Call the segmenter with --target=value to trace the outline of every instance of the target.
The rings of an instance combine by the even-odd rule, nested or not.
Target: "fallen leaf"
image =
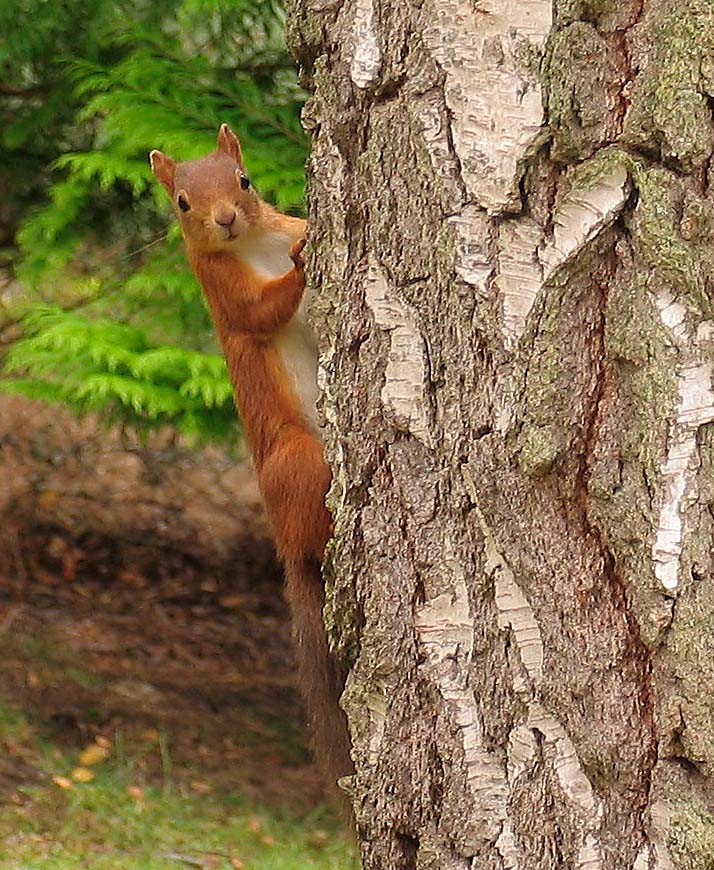
[[[329,835],[325,830],[317,829],[311,833],[308,839],[311,845],[320,848],[324,847],[329,842]]]
[[[244,862],[239,858],[235,857],[231,857],[230,862],[231,866],[237,870],[244,870],[245,866]]]
[[[60,558],[67,550],[69,545],[61,536],[54,536],[49,540],[47,547],[47,552],[54,558]]]
[[[37,500],[39,507],[45,510],[55,507],[60,500],[60,497],[58,492],[51,490],[45,490],[38,495]]]
[[[110,753],[109,749],[95,743],[85,748],[79,756],[79,762],[82,767],[90,767],[101,763],[109,757]]]
[[[244,606],[244,596],[237,594],[233,594],[219,597],[219,603],[223,608],[230,609],[239,609]]]
[[[198,794],[205,795],[212,793],[213,787],[209,783],[201,781],[191,781],[190,786],[191,790]]]
[[[111,749],[113,743],[109,739],[102,735],[97,735],[95,738],[95,743],[99,746],[106,749]]]
[[[61,776],[53,776],[52,779],[55,784],[59,787],[66,790],[73,788],[73,783],[68,778]]]
[[[261,830],[261,820],[255,816],[251,816],[248,821],[248,825],[251,832],[255,834],[259,833]]]
[[[74,580],[76,576],[78,563],[82,560],[83,556],[82,552],[73,548],[65,554],[62,559],[62,569],[63,579],[66,581],[70,581]]]
[[[56,575],[38,567],[35,567],[33,571],[33,578],[44,585],[51,586],[55,585],[59,582],[59,578]]]
[[[275,838],[270,835],[263,835],[260,839],[263,844],[267,846],[271,846],[275,845]]]
[[[120,581],[131,586],[138,587],[146,586],[146,579],[139,573],[133,570],[125,570],[120,572],[118,576]]]
[[[129,786],[127,789],[127,794],[135,800],[142,800],[144,796],[144,790],[137,786]]]
[[[73,770],[71,776],[74,781],[82,783],[91,782],[95,778],[95,774],[88,768],[79,766]]]

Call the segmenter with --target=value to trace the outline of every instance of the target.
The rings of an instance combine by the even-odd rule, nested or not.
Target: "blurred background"
[[[304,97],[284,41],[283,5],[259,0],[18,0],[0,0],[0,521],[0,866],[9,868],[124,867],[352,868],[352,847],[326,801],[306,747],[303,712],[296,689],[281,581],[233,406],[228,378],[198,286],[189,271],[165,194],[150,174],[147,154],[153,147],[185,160],[213,150],[218,124],[227,120],[239,134],[251,179],[263,197],[285,211],[301,214],[307,144],[298,119]]]

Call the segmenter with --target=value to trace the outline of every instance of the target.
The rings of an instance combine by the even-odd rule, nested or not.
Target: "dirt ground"
[[[308,808],[322,797],[319,778],[306,750],[303,713],[294,682],[287,615],[280,591],[281,583],[249,466],[216,450],[195,452],[158,440],[144,448],[86,422],[80,426],[64,413],[18,399],[0,399],[0,702],[23,711],[41,738],[79,749],[101,734],[112,741],[146,782],[169,776],[195,790],[229,788],[264,802]],[[21,784],[46,775],[26,746],[7,741],[0,759],[0,793],[7,797]]]

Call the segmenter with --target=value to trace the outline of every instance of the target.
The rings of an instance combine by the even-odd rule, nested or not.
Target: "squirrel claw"
[[[294,264],[296,269],[301,270],[304,268],[304,261],[301,254],[306,244],[306,239],[301,239],[293,244],[290,250],[290,256]]]

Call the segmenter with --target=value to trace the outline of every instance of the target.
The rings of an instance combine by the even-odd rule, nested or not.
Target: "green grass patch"
[[[105,681],[99,674],[86,668],[81,667],[68,655],[60,651],[55,643],[49,638],[36,635],[29,635],[21,639],[19,647],[24,659],[32,662],[40,667],[44,667],[54,672],[61,672],[63,679],[86,689],[100,689],[105,685]]]
[[[30,739],[30,729],[26,719],[21,712],[0,698],[0,741],[5,741],[9,740],[16,741],[20,740],[25,741]]]
[[[337,819],[329,811],[318,810],[302,820],[251,805],[244,797],[212,790],[209,784],[175,782],[166,769],[164,784],[144,784],[136,766],[119,745],[112,746],[110,758],[91,768],[94,779],[85,783],[73,781],[72,772],[79,764],[79,754],[38,742],[21,714],[0,702],[0,743],[22,742],[24,757],[33,745],[41,778],[40,784],[19,784],[6,804],[0,808],[0,865],[6,870],[68,870],[75,867],[96,870],[163,870],[192,867],[214,870],[237,868],[260,870],[357,870],[355,850]]]

